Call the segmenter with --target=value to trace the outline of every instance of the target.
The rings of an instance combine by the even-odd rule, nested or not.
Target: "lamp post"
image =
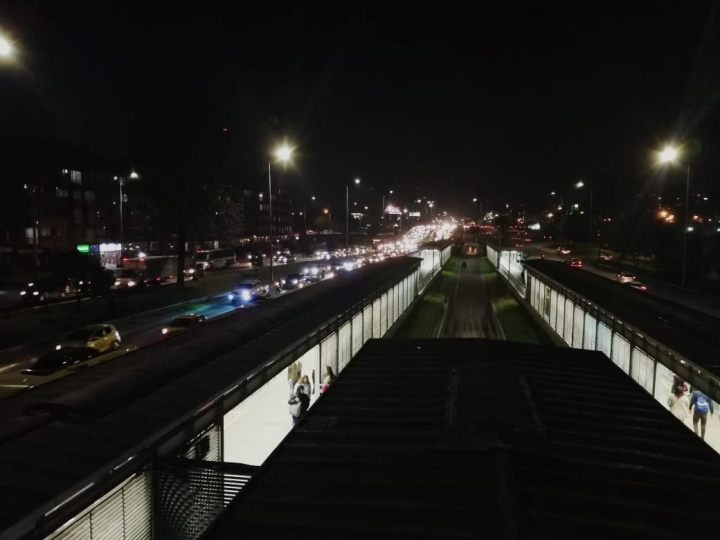
[[[124,177],[117,177],[113,178],[118,181],[119,191],[119,225],[120,247],[120,264],[122,264],[122,257],[124,242],[124,212],[123,208],[124,200],[124,196],[123,187],[126,181]],[[134,170],[129,174],[129,179],[135,180],[141,178]]]
[[[346,184],[346,251],[349,250],[349,184]],[[354,182],[356,186],[360,184],[360,178],[355,178]]]
[[[681,286],[685,288],[686,282],[687,244],[687,238],[689,226],[688,222],[689,214],[689,197],[690,175],[690,166],[688,162],[686,169],[685,204],[683,227],[682,259],[681,282]],[[658,159],[660,164],[672,164],[678,162],[679,152],[677,148],[670,146],[666,146],[663,150],[658,153]]]
[[[331,230],[331,212],[328,210],[330,209],[325,209],[323,210],[324,214],[328,216],[328,222],[327,224],[328,230]]]
[[[592,239],[592,230],[593,208],[593,189],[591,186],[589,192],[590,197],[589,202],[589,214],[588,237],[588,247],[590,247]],[[585,182],[582,179],[575,184],[576,189],[580,189],[586,186]]]
[[[303,234],[305,235],[307,232],[307,198],[304,202],[304,210],[303,214],[304,220],[303,219],[304,227]],[[311,200],[315,202],[315,196],[311,196]]]
[[[270,274],[271,282],[274,282],[273,254],[274,246],[272,237],[273,231],[272,200],[272,186],[271,171],[272,159],[268,163],[268,187],[269,207],[268,205],[269,213],[269,230],[270,252]],[[292,154],[292,149],[285,145],[276,150],[275,155],[279,162],[287,162],[290,158]]]

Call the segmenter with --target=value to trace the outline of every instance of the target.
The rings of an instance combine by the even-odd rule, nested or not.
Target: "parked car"
[[[90,325],[72,332],[56,345],[56,351],[66,347],[87,347],[95,349],[102,352],[111,350],[115,350],[120,347],[121,339],[120,335],[115,326],[110,324],[99,324],[95,325]]]

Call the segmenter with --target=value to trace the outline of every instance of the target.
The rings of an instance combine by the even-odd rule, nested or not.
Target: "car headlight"
[[[136,285],[136,283],[135,282],[131,280],[132,281],[128,281],[128,287],[132,287]]]
[[[196,270],[193,268],[191,268],[187,270],[187,273],[190,274],[194,274]]]
[[[308,269],[303,269],[302,272],[304,274],[308,274]]]
[[[55,349],[58,350],[60,350],[62,347],[62,345],[56,345]]]
[[[168,333],[168,328],[163,328],[162,330],[162,334],[164,335]]]
[[[114,284],[115,286],[119,286],[121,285],[121,281],[120,280],[116,280]]]
[[[290,282],[293,284],[298,284],[298,280],[296,279],[294,279]]]
[[[245,290],[241,292],[241,294],[242,298],[246,299],[250,298],[250,292],[246,290]]]
[[[39,292],[37,291],[33,291],[33,296],[35,296],[39,295]]]
[[[235,293],[229,293],[228,295],[228,299],[233,300],[235,295],[233,294]]]
[[[26,295],[26,291],[21,291],[20,295],[22,296]]]

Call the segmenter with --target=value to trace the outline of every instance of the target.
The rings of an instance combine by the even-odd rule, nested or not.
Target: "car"
[[[163,335],[170,335],[180,333],[188,330],[207,320],[206,316],[195,314],[187,314],[179,316],[174,319],[165,327],[161,330]]]
[[[624,285],[641,291],[647,291],[647,286],[643,283],[636,281],[631,281],[629,282],[625,282]]]
[[[622,283],[628,283],[637,281],[637,277],[629,272],[621,271],[616,276],[618,280]]]
[[[21,374],[34,375],[48,375],[82,362],[95,358],[101,354],[98,349],[90,347],[67,347],[52,351],[42,356],[28,369],[22,370]]]
[[[262,298],[266,297],[270,294],[268,285],[264,285],[258,280],[246,280],[236,285],[235,289],[227,295],[231,303],[249,303],[258,298]]]
[[[604,254],[600,254],[599,258],[602,260],[607,261],[609,261],[613,259],[613,256],[614,255],[602,253]]]
[[[290,274],[284,279],[280,281],[281,287],[284,290],[292,290],[302,288],[307,285],[307,278],[303,274],[299,274]]]
[[[101,354],[96,348],[80,347],[69,347],[53,351],[42,356],[29,368],[23,370],[19,373],[0,374],[0,399],[2,399],[45,383],[54,380],[64,377],[73,373],[117,358],[136,348],[132,347],[128,349],[123,348],[116,351]]]
[[[577,268],[582,268],[582,261],[578,258],[574,258],[567,260],[565,263],[572,267]]]
[[[56,350],[60,350],[67,347],[88,347],[102,351],[116,350],[120,347],[121,339],[119,332],[114,325],[108,324],[92,325],[73,331],[56,345]]]
[[[78,294],[87,294],[90,283],[83,280],[77,281],[69,277],[51,277],[35,282],[31,282],[19,292],[24,303],[43,302],[53,299],[59,299],[74,296]]]
[[[313,265],[303,269],[302,273],[306,279],[309,283],[313,283],[321,281],[325,276],[325,267],[320,265]]]

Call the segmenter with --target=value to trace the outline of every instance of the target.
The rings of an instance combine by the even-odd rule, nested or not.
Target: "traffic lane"
[[[646,293],[657,297],[706,314],[715,317],[720,317],[720,302],[710,297],[702,296],[690,291],[678,290],[669,285],[657,280],[645,280],[641,278],[637,280],[649,286]],[[572,258],[572,254],[566,256],[558,254],[549,248],[537,247],[523,249],[528,254],[540,256],[544,254],[546,260],[563,262]],[[598,267],[595,263],[583,261],[583,269],[590,272],[620,284],[623,283],[618,279],[616,271]]]
[[[490,338],[494,336],[490,329],[489,318],[492,312],[489,303],[489,299],[481,272],[479,260],[469,259],[464,261],[468,267],[465,271],[461,269],[458,275],[454,297],[453,308],[449,337],[466,338]]]
[[[114,324],[121,336],[122,347],[134,347],[141,348],[171,337],[163,336],[162,331],[174,318],[187,314],[203,314],[209,319],[240,309],[246,309],[257,305],[262,302],[255,302],[251,304],[233,304],[226,295],[222,295],[207,301],[199,301],[195,304],[190,304],[156,313],[140,314],[132,318],[125,318],[118,321],[109,321],[108,324]],[[14,348],[12,354],[2,360],[3,364],[0,368],[0,374],[4,375],[15,373],[32,366],[39,357],[51,351],[54,345],[45,343],[30,343],[24,346]],[[290,294],[297,291],[284,291],[278,295],[272,287],[268,301],[282,295]]]

